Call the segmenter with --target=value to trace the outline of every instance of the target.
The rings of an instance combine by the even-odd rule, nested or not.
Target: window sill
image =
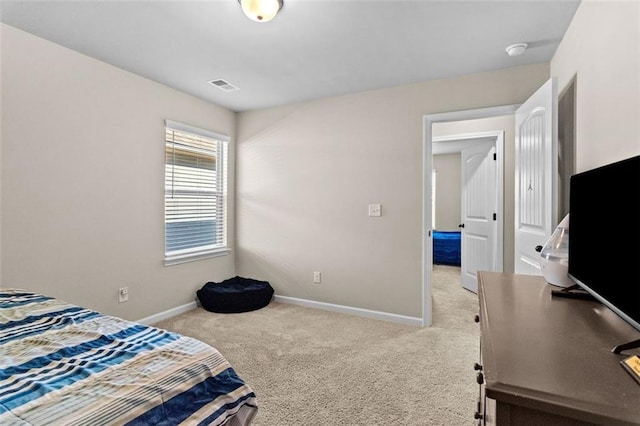
[[[165,256],[164,266],[170,266],[190,262],[216,257],[228,255],[231,251],[230,248],[219,248],[213,250],[182,254],[169,256]]]

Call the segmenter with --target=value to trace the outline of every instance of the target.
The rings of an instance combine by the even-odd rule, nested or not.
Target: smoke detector
[[[506,49],[507,54],[510,56],[518,56],[522,54],[523,54],[527,47],[527,43],[518,43],[508,46]]]

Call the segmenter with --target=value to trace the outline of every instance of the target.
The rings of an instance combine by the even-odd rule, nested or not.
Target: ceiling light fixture
[[[507,52],[509,56],[518,56],[522,54],[523,54],[527,47],[527,43],[519,43],[508,46],[506,49],[506,53]]]
[[[268,22],[274,18],[283,6],[283,0],[238,0],[245,15],[252,20],[258,22]]]

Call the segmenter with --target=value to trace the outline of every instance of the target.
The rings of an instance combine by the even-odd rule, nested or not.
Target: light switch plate
[[[369,204],[368,209],[368,215],[371,217],[377,217],[381,216],[381,204]]]

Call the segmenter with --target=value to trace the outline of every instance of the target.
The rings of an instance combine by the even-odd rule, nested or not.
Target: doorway
[[[447,180],[455,184],[446,186],[435,182],[441,190],[432,191],[434,206],[432,220],[434,231],[459,232],[460,238],[460,284],[464,288],[477,294],[477,270],[503,271],[503,238],[504,216],[503,210],[504,148],[504,130],[433,137],[433,163],[445,168],[439,172],[448,173]],[[433,263],[437,264],[440,257],[437,251],[439,246],[434,235],[434,251],[436,251]],[[486,124],[501,127],[500,122]],[[504,121],[513,120],[513,116],[507,116]],[[451,157],[454,161],[440,161]],[[439,205],[444,203],[444,209]],[[455,173],[459,179],[455,180]]]
[[[552,77],[545,83],[521,105],[510,105],[425,115],[423,122],[424,135],[423,150],[423,223],[426,227],[423,231],[423,311],[422,326],[430,326],[432,322],[432,290],[431,275],[433,250],[432,246],[431,229],[425,225],[431,223],[431,208],[432,198],[430,189],[432,176],[433,124],[484,118],[514,114],[515,120],[515,196],[514,259],[518,255],[514,265],[514,272],[519,273],[525,257],[520,254],[536,249],[530,242],[540,240],[545,241],[551,234],[557,214],[557,164],[558,102],[556,84],[556,78]],[[539,224],[528,219],[538,219]],[[528,161],[534,157],[537,161]]]
[[[452,122],[487,118],[515,114],[519,105],[507,105],[503,106],[425,115],[423,121],[424,136],[423,157],[423,224],[432,224],[432,203],[431,188],[433,164],[433,139],[434,135],[433,124],[438,123],[448,123]],[[431,272],[433,265],[433,251],[431,233],[431,227],[424,229],[423,246],[422,272],[423,294],[422,300],[423,304],[423,313],[422,326],[432,326],[432,293]]]
[[[558,97],[558,188],[559,194],[558,199],[559,218],[564,218],[569,212],[569,193],[570,177],[576,172],[575,159],[575,128],[576,112],[575,108],[576,102],[576,76],[574,76],[567,86]]]

